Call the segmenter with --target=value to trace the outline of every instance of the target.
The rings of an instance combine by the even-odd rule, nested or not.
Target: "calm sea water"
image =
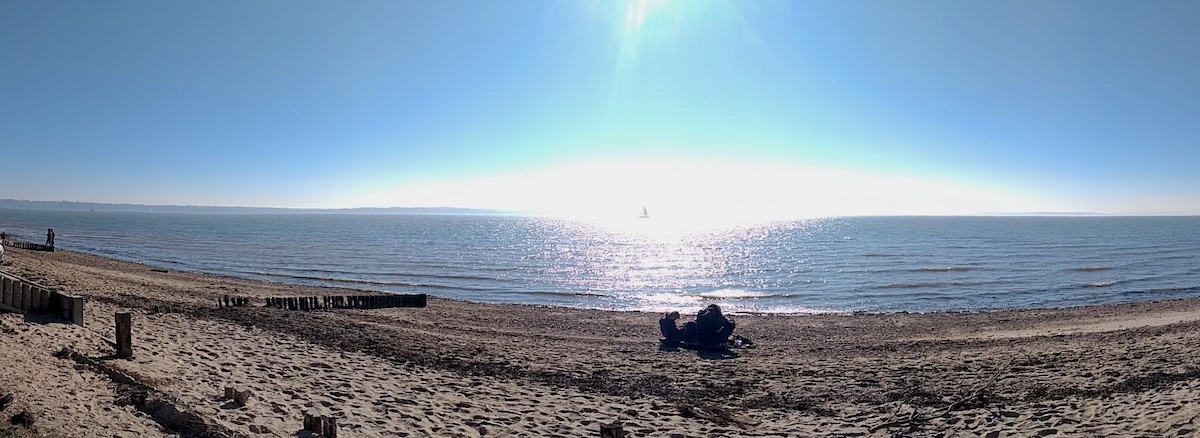
[[[694,310],[712,302],[740,312],[799,313],[837,311],[895,312],[1052,307],[1200,296],[1200,217],[870,217],[825,219],[698,231],[650,218],[603,225],[548,218],[487,216],[363,215],[233,215],[34,211],[0,209],[0,230],[40,243],[47,228],[55,228],[58,247],[173,269],[300,284],[323,285],[398,292],[418,292],[464,300],[632,310]]]

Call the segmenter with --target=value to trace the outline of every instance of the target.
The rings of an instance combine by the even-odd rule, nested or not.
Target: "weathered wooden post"
[[[38,288],[39,292],[39,303],[37,307],[39,308],[39,312],[46,313],[51,311],[51,290],[43,288]]]
[[[31,311],[33,313],[42,313],[41,302],[41,289],[35,285],[31,285],[30,289],[31,291],[31,302],[27,310]]]
[[[625,438],[626,435],[623,429],[623,425],[620,421],[616,421],[610,424],[600,424],[600,438]]]
[[[318,434],[322,433],[324,428],[324,421],[325,417],[315,408],[304,413],[303,422],[303,428],[304,430]]]
[[[239,386],[235,388],[234,395],[234,402],[239,406],[246,406],[248,403],[248,401],[252,394],[252,391],[248,387],[244,386]]]
[[[85,299],[81,296],[68,296],[70,311],[70,319],[72,323],[80,326],[84,326],[84,309]]]
[[[335,418],[331,416],[324,416],[324,425],[323,429],[321,433],[324,437],[329,438],[337,438],[337,423]]]
[[[116,331],[117,357],[122,358],[127,358],[132,356],[131,333],[131,313],[116,313],[115,317],[116,321]]]
[[[21,293],[22,295],[21,304],[19,308],[24,311],[28,311],[32,309],[32,286],[27,283],[21,282]]]
[[[11,280],[7,277],[2,277],[0,280],[0,304],[9,305],[11,306],[12,301]]]
[[[10,278],[6,277],[2,277],[0,280],[0,304],[11,305],[12,301],[12,282]]]

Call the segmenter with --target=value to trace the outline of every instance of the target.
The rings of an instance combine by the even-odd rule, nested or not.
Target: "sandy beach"
[[[301,428],[302,414],[315,408],[337,419],[342,437],[599,437],[601,425],[619,420],[630,437],[744,437],[1194,436],[1200,411],[1200,300],[1192,299],[1079,308],[968,313],[798,316],[737,315],[738,333],[754,340],[756,347],[723,354],[661,348],[656,314],[472,303],[432,298],[426,308],[296,311],[259,307],[263,297],[355,294],[363,292],[297,286],[162,270],[68,251],[48,253],[8,249],[0,270],[87,298],[85,327],[49,322],[38,317],[0,312],[0,393],[14,392],[17,401],[0,413],[3,420],[22,413],[37,435],[79,437],[142,436],[308,436]],[[132,311],[134,358],[112,359],[113,314]],[[252,389],[250,402],[242,408],[221,397],[226,384]],[[218,296],[251,297],[256,306],[217,308]]]

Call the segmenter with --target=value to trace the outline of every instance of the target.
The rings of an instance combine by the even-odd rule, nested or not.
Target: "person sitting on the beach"
[[[669,341],[678,341],[691,339],[695,337],[695,322],[687,322],[683,328],[678,327],[676,322],[680,317],[679,311],[673,311],[665,314],[660,320],[660,330],[665,339]]]
[[[726,343],[732,334],[736,326],[734,322],[723,315],[719,306],[715,304],[710,304],[696,316],[696,337],[698,342],[708,345],[718,345]]]

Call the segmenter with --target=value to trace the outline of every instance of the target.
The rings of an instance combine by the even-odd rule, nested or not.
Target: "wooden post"
[[[131,333],[131,313],[118,313],[115,315],[116,323],[116,329],[117,357],[122,358],[127,358],[132,356]]]
[[[234,391],[234,401],[237,405],[242,406],[246,406],[251,395],[252,395],[252,391],[248,387],[244,386],[237,386]]]
[[[43,288],[38,288],[39,294],[39,302],[37,306],[40,313],[46,313],[51,311],[51,291],[47,289]]]
[[[303,426],[304,430],[318,434],[322,433],[324,428],[324,423],[325,417],[319,413],[315,408],[304,413]]]
[[[21,304],[19,308],[24,311],[29,311],[32,307],[32,289],[31,285],[27,283],[21,282]]]
[[[230,400],[234,400],[236,395],[236,388],[231,385],[225,385],[224,388],[224,399]]]
[[[12,282],[8,277],[0,278],[0,299],[0,304],[8,305],[11,306],[12,302],[12,292],[11,288]]]
[[[70,315],[70,319],[72,323],[80,326],[84,326],[84,307],[85,299],[80,296],[69,296]]]
[[[0,304],[12,305],[12,283],[11,279],[7,277],[3,277],[0,281],[0,300]]]
[[[30,289],[31,293],[31,302],[27,310],[31,311],[33,313],[42,313],[41,298],[41,289],[35,285],[31,285]]]
[[[625,432],[623,429],[623,425],[619,420],[610,424],[600,424],[600,438],[625,438]]]
[[[325,416],[323,421],[324,425],[323,429],[321,433],[324,437],[329,438],[337,438],[337,423],[335,418],[331,416]]]

